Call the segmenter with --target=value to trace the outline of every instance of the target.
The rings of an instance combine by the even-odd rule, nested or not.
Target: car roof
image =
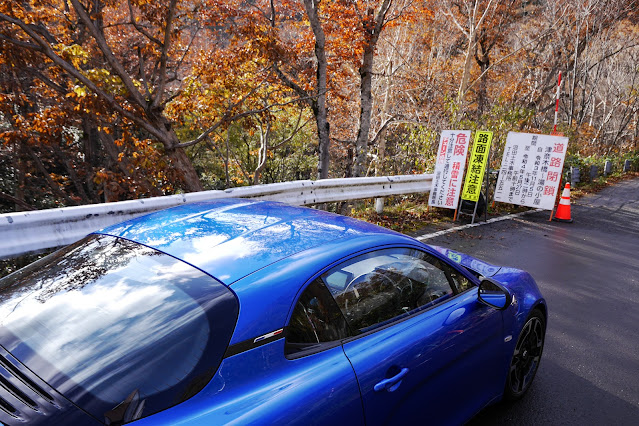
[[[276,202],[230,198],[204,202],[187,204],[156,212],[105,228],[97,232],[138,242],[182,260],[200,269],[228,285],[260,269],[298,253],[341,239],[351,240],[373,235],[400,236],[400,234],[378,226],[347,217],[309,208],[298,207]]]

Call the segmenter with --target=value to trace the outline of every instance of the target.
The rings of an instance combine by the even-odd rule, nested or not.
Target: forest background
[[[158,2],[147,0],[4,0],[0,6],[0,212],[31,210],[302,179],[422,173],[432,172],[441,129],[489,130],[494,132],[493,167],[498,166],[508,130],[548,133],[552,130],[558,74],[562,74],[558,129],[570,138],[567,165],[586,165],[609,159],[630,159],[639,165],[639,1],[631,0],[203,0]]]

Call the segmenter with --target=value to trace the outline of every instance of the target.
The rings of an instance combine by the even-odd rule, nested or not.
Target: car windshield
[[[112,410],[125,400],[137,402],[136,417],[145,416],[169,407],[191,396],[205,385],[218,367],[231,336],[238,312],[236,299],[227,287],[190,265],[142,245],[114,237],[93,235],[81,242],[59,251],[0,281],[0,344],[33,371],[68,398],[100,420],[106,417],[111,421],[134,420],[115,418],[120,410]]]

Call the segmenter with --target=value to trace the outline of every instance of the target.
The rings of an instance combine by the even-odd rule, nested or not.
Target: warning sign
[[[510,132],[507,137],[500,171],[495,192],[495,201],[549,210],[553,209],[560,182],[568,141],[567,137]]]
[[[484,175],[490,151],[490,145],[493,137],[493,133],[488,131],[482,131],[476,133],[474,142],[468,166],[468,171],[465,178],[464,189],[462,193],[462,199],[477,202],[479,199]]]
[[[470,137],[470,131],[448,130],[444,130],[441,135],[434,175],[428,205],[431,206],[456,209],[458,205],[459,196],[461,189],[461,184],[464,172]]]

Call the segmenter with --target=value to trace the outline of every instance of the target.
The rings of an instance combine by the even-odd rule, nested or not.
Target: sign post
[[[489,131],[481,131],[476,133],[471,153],[469,163],[461,198],[475,203],[471,223],[474,223],[481,193],[483,179],[484,175],[488,176],[486,170],[489,159],[490,151],[490,146],[492,141],[493,133]],[[488,184],[486,184],[486,194],[488,193]]]
[[[458,206],[462,178],[463,178],[470,137],[470,131],[450,130],[443,130],[441,136],[437,156],[432,186],[429,197],[428,206],[448,208],[456,210]]]
[[[563,166],[569,138],[558,136],[510,132],[507,137],[500,171],[495,191],[494,201],[502,202],[553,211],[561,180]]]

